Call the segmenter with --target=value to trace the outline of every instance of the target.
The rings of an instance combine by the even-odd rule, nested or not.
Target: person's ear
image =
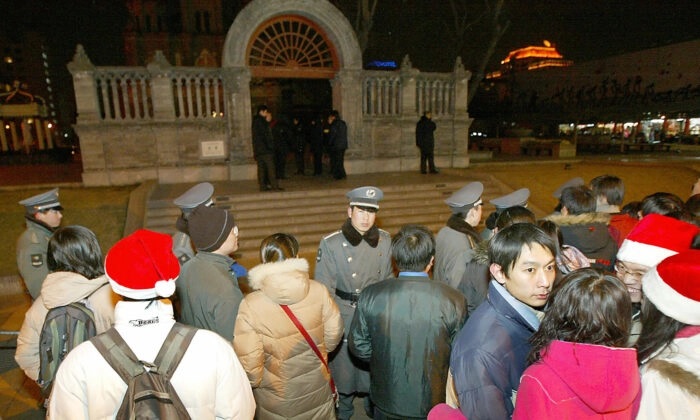
[[[501,266],[501,265],[494,263],[492,263],[489,268],[490,272],[492,276],[499,284],[504,285],[507,279],[506,275]]]
[[[569,212],[566,206],[562,206],[560,212],[561,214],[565,216],[569,214]]]
[[[348,207],[347,211],[348,217],[349,218],[353,217],[352,216],[352,207]]]

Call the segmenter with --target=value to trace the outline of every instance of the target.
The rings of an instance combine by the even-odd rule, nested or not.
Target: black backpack
[[[79,344],[95,336],[96,329],[93,312],[81,302],[75,302],[68,305],[53,308],[49,310],[44,321],[40,335],[39,350],[40,366],[37,382],[40,387],[44,396],[48,396],[51,391],[56,372],[59,366],[69,352]]]
[[[139,360],[120,335],[116,329],[112,328],[90,340],[110,365],[128,386],[127,390],[117,414],[116,419],[190,419],[188,412],[172,386],[170,380],[198,329],[178,323],[175,323],[170,331],[153,363]]]

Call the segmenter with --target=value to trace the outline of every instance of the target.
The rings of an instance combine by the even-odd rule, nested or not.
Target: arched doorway
[[[361,122],[361,86],[362,56],[354,30],[343,14],[327,0],[293,0],[282,2],[275,0],[253,0],[238,14],[227,34],[222,55],[222,67],[229,81],[232,112],[229,116],[229,134],[233,150],[246,151],[248,156],[252,155],[250,127],[254,105],[251,84],[255,86],[261,80],[279,79],[288,85],[300,84],[302,80],[323,82],[330,92],[332,102],[328,108],[338,109],[348,124],[348,134],[351,144]],[[307,90],[307,86],[297,90]]]

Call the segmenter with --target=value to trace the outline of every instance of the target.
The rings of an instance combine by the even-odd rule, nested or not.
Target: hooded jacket
[[[609,231],[608,226],[610,219],[610,215],[602,213],[585,213],[577,215],[550,215],[546,219],[556,223],[560,228],[563,238],[563,245],[571,245],[578,249],[591,260],[592,266],[609,270],[612,270],[617,252],[617,244]]]
[[[114,321],[114,307],[118,299],[108,284],[107,278],[103,276],[90,280],[79,274],[71,272],[53,272],[48,275],[42,285],[40,294],[26,313],[17,341],[15,360],[29,378],[36,381],[38,377],[40,364],[40,336],[46,316],[50,309],[82,301],[93,311],[96,329],[98,334],[103,332],[110,328]]]
[[[297,258],[258,265],[249,271],[249,284],[254,291],[246,296],[240,306],[236,322],[233,346],[247,374],[257,402],[256,419],[334,419],[334,407],[333,398],[329,384],[330,374],[302,335],[279,305],[287,305],[307,331],[324,357],[338,345],[343,335],[343,322],[337,306],[325,286],[309,278],[308,263],[305,259]]]
[[[253,418],[255,403],[252,392],[244,371],[229,343],[213,332],[199,329],[194,336],[177,368],[169,381],[192,419],[206,419],[249,420]],[[67,356],[57,373],[50,399],[47,420],[101,420],[114,419],[127,391],[127,385],[108,363],[92,343],[87,341],[74,348]],[[153,362],[174,323],[172,306],[168,300],[118,302],[115,311],[115,328],[140,361]]]
[[[637,365],[636,349],[627,348],[615,348],[597,345],[567,342],[556,340],[550,343],[543,355],[541,360],[527,368],[523,374],[517,396],[513,419],[596,419],[633,419],[638,411],[641,394],[640,380]]]
[[[700,327],[692,326],[681,330],[672,343],[659,354],[649,361],[644,361],[641,369],[642,387],[643,391],[640,409],[637,419],[643,420],[650,419],[674,419],[687,420],[700,417]]]

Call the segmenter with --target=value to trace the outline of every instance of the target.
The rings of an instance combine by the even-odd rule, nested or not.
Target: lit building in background
[[[549,41],[543,40],[543,46],[530,46],[512,51],[501,62],[501,69],[487,74],[486,79],[496,79],[514,73],[554,67],[567,67],[573,65],[573,61],[565,59]]]

